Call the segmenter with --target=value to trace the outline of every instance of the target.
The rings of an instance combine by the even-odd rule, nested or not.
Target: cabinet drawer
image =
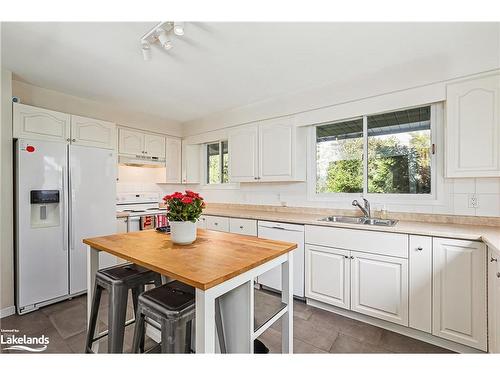
[[[206,216],[202,215],[201,215],[197,221],[197,228],[202,229],[207,229],[206,220]]]
[[[227,217],[213,216],[206,216],[206,229],[211,230],[213,230],[225,232],[229,232],[229,218]]]
[[[230,232],[239,234],[257,236],[257,221],[248,219],[230,218],[229,223]]]
[[[374,231],[315,226],[307,225],[305,231],[305,235],[306,243],[338,248],[398,257],[404,258],[408,258],[408,235],[404,234],[378,232]]]

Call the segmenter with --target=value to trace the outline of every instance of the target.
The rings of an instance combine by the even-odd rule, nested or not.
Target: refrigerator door
[[[70,229],[69,237],[70,253],[69,259],[70,289],[70,294],[81,293],[87,289],[87,249],[82,240],[86,238],[112,234],[116,233],[116,154],[110,150],[81,146],[69,145],[69,157],[70,189],[71,195],[69,215]],[[100,252],[100,267],[107,267],[117,264],[116,257],[106,253]]]
[[[68,294],[68,257],[67,176],[67,159],[66,144],[55,142],[19,139],[16,144],[16,297],[18,312],[34,308],[36,304],[64,296]]]

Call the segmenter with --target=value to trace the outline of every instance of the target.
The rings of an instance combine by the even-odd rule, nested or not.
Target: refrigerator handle
[[[68,201],[67,197],[66,178],[66,167],[62,165],[61,175],[62,179],[61,184],[63,201],[62,199],[63,225],[63,251],[66,252],[68,251],[68,211],[66,206]]]

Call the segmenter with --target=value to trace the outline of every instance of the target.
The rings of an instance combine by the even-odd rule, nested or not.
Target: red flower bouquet
[[[202,213],[202,211],[205,207],[205,203],[203,199],[199,194],[186,189],[185,194],[178,192],[170,195],[166,195],[163,199],[167,206],[167,216],[170,221],[189,221],[195,223]]]

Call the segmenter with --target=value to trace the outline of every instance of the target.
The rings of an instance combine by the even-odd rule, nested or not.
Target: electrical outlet
[[[479,205],[477,196],[475,195],[477,194],[469,194],[468,197],[468,207],[471,208],[478,208]]]

